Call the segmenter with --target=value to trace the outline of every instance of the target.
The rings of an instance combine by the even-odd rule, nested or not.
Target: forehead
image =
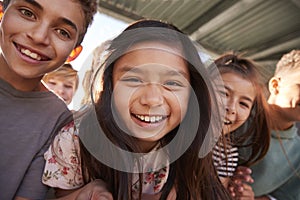
[[[225,73],[221,74],[221,76],[223,80],[225,88],[230,90],[236,94],[247,96],[252,98],[250,99],[254,99],[256,95],[256,92],[254,86],[250,80],[246,79],[242,76],[236,73],[230,72]]]
[[[183,57],[181,48],[180,48],[175,45],[170,45],[164,44],[160,42],[141,42],[134,45],[126,52],[119,58],[116,64],[122,63],[123,66],[127,64],[132,67],[136,67],[142,65],[152,64],[156,63],[160,65],[164,65],[179,71],[183,71],[188,73],[187,63]]]
[[[59,76],[55,76],[53,77],[49,77],[48,81],[53,81],[67,83],[73,82],[72,83],[76,81],[75,77],[69,77]]]
[[[281,83],[283,86],[287,86],[300,85],[300,68],[298,69],[296,69],[282,72],[276,75],[277,78],[280,78]]]

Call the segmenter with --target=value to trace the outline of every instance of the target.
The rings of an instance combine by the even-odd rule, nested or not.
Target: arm
[[[277,199],[269,195],[263,195],[265,196],[256,197],[255,200],[277,200]]]
[[[251,186],[246,183],[253,183],[254,181],[251,176],[252,172],[250,168],[242,166],[239,166],[236,171],[233,177],[231,178],[228,189],[232,197],[239,200],[277,200],[271,196],[267,195],[257,197],[256,198]]]
[[[96,180],[89,183],[83,187],[79,189],[78,189],[71,193],[67,195],[60,198],[54,200],[56,200],[100,200],[113,200],[112,194],[111,194],[107,188],[107,185],[101,180]]]

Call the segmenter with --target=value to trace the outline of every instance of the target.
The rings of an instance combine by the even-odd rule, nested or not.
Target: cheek
[[[132,96],[131,92],[127,89],[125,89],[121,87],[115,87],[115,88],[113,92],[114,106],[116,110],[119,114],[119,115],[123,116],[127,113],[128,113],[130,101],[130,99]]]
[[[170,98],[169,104],[172,109],[173,109],[173,114],[174,112],[177,116],[181,116],[181,120],[183,119],[187,111],[188,107],[189,98],[190,94],[189,91],[184,91],[179,93],[173,94],[172,98]]]
[[[74,90],[69,88],[68,87],[67,92],[68,96],[72,98],[74,93]]]
[[[241,111],[239,113],[240,119],[239,120],[242,125],[248,118],[249,118],[251,110],[245,110],[241,109]]]
[[[61,64],[62,66],[64,63],[72,52],[72,51],[75,47],[75,41],[63,41],[58,38],[56,34],[57,33],[52,32],[49,37],[51,38],[53,48],[58,59],[62,59]]]

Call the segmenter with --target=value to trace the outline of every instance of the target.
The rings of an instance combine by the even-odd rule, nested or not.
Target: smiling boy
[[[0,106],[1,110],[0,117],[1,122],[0,131],[0,149],[1,153],[0,172],[0,199],[44,199],[47,189],[41,182],[44,164],[43,155],[58,130],[70,120],[71,114],[64,103],[41,83],[42,75],[56,69],[63,64],[73,50],[80,46],[87,29],[93,19],[97,4],[95,0],[3,0],[4,12],[1,20],[0,37],[1,52],[0,57]]]
[[[252,188],[255,193],[256,199],[269,199],[300,200],[300,195],[299,190],[300,180],[299,176],[300,170],[300,156],[299,152],[300,142],[300,138],[297,132],[296,122],[300,122],[300,50],[294,50],[284,55],[278,63],[276,69],[274,76],[270,79],[269,84],[270,95],[268,101],[271,110],[272,130],[271,144],[267,154],[262,161],[252,167],[252,174],[254,181]]]

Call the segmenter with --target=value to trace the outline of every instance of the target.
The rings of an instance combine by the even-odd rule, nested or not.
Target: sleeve
[[[267,195],[267,197],[271,200],[277,200],[277,199],[270,195]]]
[[[214,165],[216,169],[219,176],[220,177],[231,177],[235,171],[237,167],[238,163],[238,149],[237,147],[233,147],[230,145],[228,144],[225,148],[222,143],[218,143],[214,146],[213,151],[213,157]]]
[[[76,133],[76,128],[73,121],[71,123],[62,128],[59,132],[54,139],[52,144],[43,156],[46,161],[42,181],[45,184],[51,187],[63,189],[75,189],[81,187],[83,184],[83,179],[81,169],[81,164],[79,146],[79,139]]]

